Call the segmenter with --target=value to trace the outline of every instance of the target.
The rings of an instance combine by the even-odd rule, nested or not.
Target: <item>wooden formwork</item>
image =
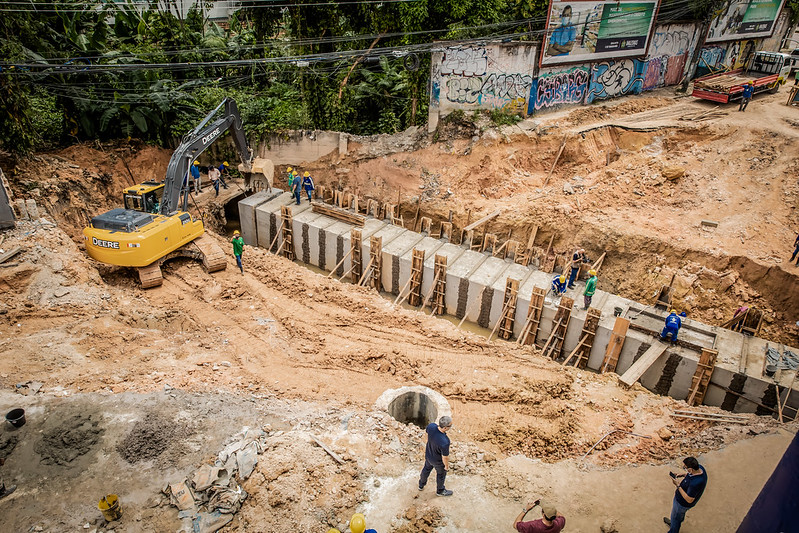
[[[382,237],[378,237],[372,236],[370,239],[370,257],[371,273],[369,285],[379,292],[382,290]]]
[[[535,226],[532,231],[528,239],[527,246],[519,251],[516,255],[516,262],[524,266],[528,266],[532,257],[535,238],[536,238],[538,230],[538,226]]]
[[[432,222],[431,218],[427,217],[421,217],[419,225],[420,226],[419,233],[430,235],[432,227]]]
[[[565,366],[576,356],[575,366],[582,369],[586,367],[590,355],[594,340],[601,316],[600,310],[593,308],[589,308],[586,316],[578,345],[574,349],[563,363]]]
[[[362,253],[362,231],[358,228],[352,228],[350,237],[351,245],[351,267],[350,272],[352,283],[359,283],[363,274]]]
[[[452,223],[446,222],[442,222],[439,237],[447,242],[451,242],[452,231],[453,227]]]
[[[408,303],[413,306],[419,306],[422,301],[421,291],[422,292],[423,267],[425,254],[425,250],[418,250],[414,248],[412,251],[412,262],[411,266],[409,294],[408,299]]]
[[[283,256],[292,261],[295,259],[295,254],[293,242],[293,216],[291,208],[288,206],[281,206],[282,229],[283,243],[282,242]]]
[[[692,383],[688,397],[686,401],[688,404],[694,406],[702,404],[715,367],[715,362],[718,354],[717,350],[704,348],[702,349],[695,373],[692,379]]]
[[[609,342],[607,346],[603,362],[600,369],[600,373],[615,372],[621,351],[623,347],[630,324],[630,320],[622,317],[617,317],[615,321]]]
[[[498,329],[498,336],[503,339],[507,340],[512,337],[519,285],[519,280],[508,278],[506,282],[503,304],[503,309],[495,329]]]
[[[439,315],[445,313],[445,298],[446,288],[447,266],[447,256],[436,255],[434,267],[434,282],[431,289],[432,293],[431,307],[433,315]]]
[[[562,348],[571,314],[571,310],[574,304],[574,299],[563,296],[561,299],[553,321],[554,326],[542,350],[543,355],[555,360],[560,357]]]
[[[497,246],[497,238],[495,234],[487,233],[484,236],[482,244],[480,248],[480,252],[490,251],[492,255]]]
[[[534,287],[532,292],[526,321],[519,336],[518,343],[522,345],[526,345],[535,344],[536,338],[540,323],[546,294],[546,290],[538,287]]]

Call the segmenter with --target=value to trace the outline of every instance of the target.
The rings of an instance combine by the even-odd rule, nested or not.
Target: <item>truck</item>
[[[209,273],[225,269],[227,261],[225,254],[213,239],[204,234],[203,221],[188,213],[189,185],[189,169],[193,161],[229,129],[241,161],[240,168],[251,174],[253,155],[247,142],[236,103],[232,98],[225,98],[219,106],[208,114],[199,125],[185,136],[171,157],[163,183],[148,182],[125,189],[123,196],[124,206],[93,217],[89,226],[83,230],[88,256],[103,263],[138,269],[142,289],[160,286],[163,281],[161,266],[165,261],[177,257],[187,257],[201,261]]]
[[[747,82],[752,82],[755,94],[766,92],[776,93],[781,85],[786,83],[789,77],[791,68],[790,55],[782,53],[761,51],[756,53],[750,61],[748,67],[709,75],[694,80],[694,85],[692,96],[721,103],[727,103],[741,100],[744,86]]]

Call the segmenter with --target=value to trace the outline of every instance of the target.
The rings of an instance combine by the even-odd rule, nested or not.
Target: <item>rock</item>
[[[685,172],[685,168],[678,166],[671,167],[665,167],[662,171],[662,175],[668,180],[674,181],[684,176]]]
[[[607,519],[601,524],[600,529],[601,533],[619,533],[617,525],[615,519]]]
[[[673,436],[673,434],[668,428],[664,427],[661,428],[656,431],[658,435],[662,440],[666,441],[670,440]]]
[[[564,193],[570,195],[575,193],[575,191],[573,187],[570,183],[566,182],[565,184],[564,182],[563,189]]]

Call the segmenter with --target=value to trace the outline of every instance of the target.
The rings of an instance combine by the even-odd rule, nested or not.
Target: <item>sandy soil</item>
[[[116,205],[119,188],[164,166],[170,153],[149,146],[80,146],[3,164],[16,195],[37,198],[52,223],[23,223],[3,235],[2,249],[23,246],[13,265],[0,268],[0,408],[25,407],[30,422],[17,431],[2,427],[0,453],[9,459],[1,474],[20,488],[0,503],[0,529],[60,531],[89,527],[105,531],[95,504],[104,493],[119,493],[127,512],[114,531],[169,531],[181,528],[177,513],[159,492],[210,459],[243,427],[266,427],[270,447],[244,488],[250,495],[228,531],[321,531],[344,524],[353,511],[363,511],[378,531],[508,531],[520,504],[540,494],[555,500],[574,531],[594,531],[611,519],[620,532],[657,530],[669,506],[672,487],[665,475],[680,456],[698,454],[715,480],[684,531],[730,531],[742,517],[798,427],[754,416],[739,426],[671,418],[669,412],[686,405],[636,388],[621,390],[612,375],[593,375],[543,359],[534,348],[487,340],[417,311],[398,308],[372,291],[331,280],[259,249],[246,249],[244,276],[233,267],[210,276],[188,259],[167,263],[163,287],[142,292],[132,271],[100,265],[86,258],[79,230],[92,214]],[[402,147],[418,145],[417,151],[388,154],[396,142],[388,138],[362,144],[332,169],[318,165],[318,180],[342,180],[366,194],[394,197],[402,189],[405,220],[412,220],[416,196],[423,192],[422,213],[445,217],[451,208],[458,225],[496,207],[506,209],[491,231],[516,236],[539,224],[541,241],[556,233],[556,248],[585,244],[591,255],[609,251],[600,283],[627,296],[646,298],[674,273],[680,304],[697,316],[721,319],[741,301],[755,303],[769,312],[767,334],[791,340],[797,331],[784,326],[795,311],[796,274],[780,261],[793,238],[790,223],[796,200],[796,134],[770,129],[769,113],[796,113],[771,96],[752,102],[745,120],[762,121],[753,129],[734,114],[704,122],[680,121],[685,106],[700,108],[704,105],[660,94],[577,110],[498,132],[491,130],[427,145],[406,134]],[[416,491],[413,481],[421,465],[420,430],[372,409],[383,390],[423,384],[446,395],[455,417],[451,500]],[[204,191],[197,200],[212,228],[225,228],[225,204],[239,193],[231,189],[217,199]],[[635,111],[650,113],[647,122],[674,122],[657,131],[629,131],[622,120]],[[572,136],[549,185],[542,185],[565,133]],[[319,437],[345,460],[339,467],[309,436]],[[592,445],[614,428],[651,438],[614,433],[583,460]],[[711,217],[722,222],[712,233],[698,229],[698,220]],[[674,182],[663,177],[664,169],[681,166],[686,173]],[[24,396],[29,380],[43,384],[37,395]],[[675,107],[673,118],[651,115]],[[630,506],[627,487],[635,489],[636,505]],[[212,233],[225,248],[229,237]],[[751,232],[742,240],[735,227]],[[563,192],[568,181],[576,193]]]

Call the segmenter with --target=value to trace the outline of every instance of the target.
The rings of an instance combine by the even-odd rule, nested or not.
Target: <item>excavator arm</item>
[[[185,136],[171,157],[166,173],[164,191],[159,211],[163,215],[171,215],[180,210],[187,211],[189,187],[188,173],[193,161],[217,139],[230,129],[241,161],[245,168],[250,168],[252,159],[252,152],[248,144],[236,103],[232,98],[225,98],[221,104],[208,114],[194,130]],[[211,122],[214,117],[224,106],[224,115]]]

